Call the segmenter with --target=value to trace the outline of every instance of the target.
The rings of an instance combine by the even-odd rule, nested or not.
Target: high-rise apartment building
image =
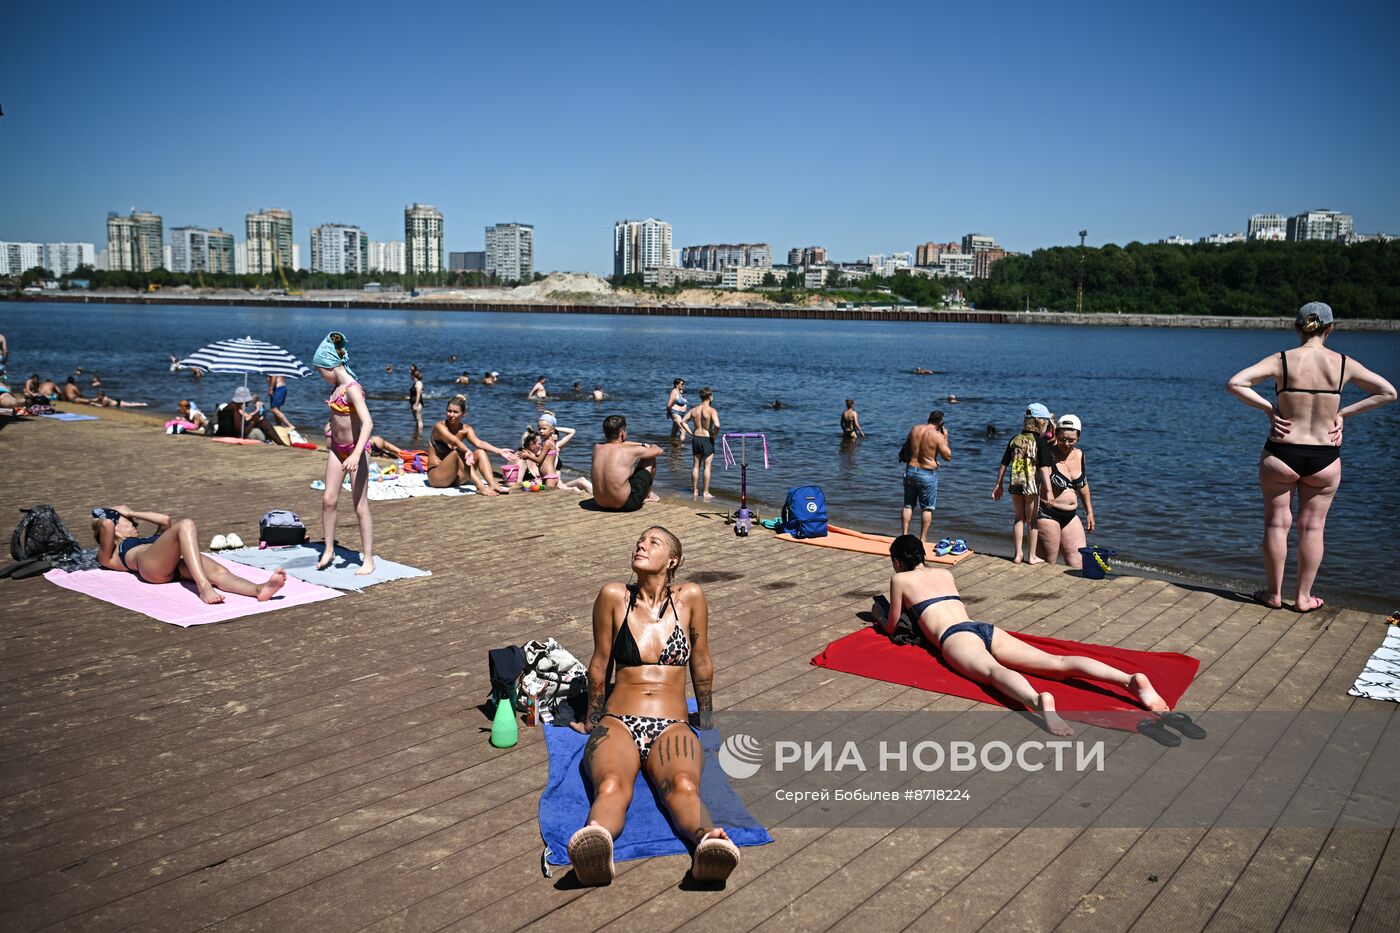
[[[136,272],[147,272],[166,267],[162,217],[151,212],[137,211],[132,214],[131,218],[135,225],[135,244]]]
[[[770,245],[765,243],[713,244],[689,246],[682,249],[681,268],[724,272],[727,268],[755,268],[768,270],[772,268],[772,253]]]
[[[485,272],[489,275],[495,275],[502,281],[528,281],[534,274],[533,248],[533,226],[519,223],[503,223],[485,227]]]
[[[986,278],[990,277],[992,266],[997,262],[1009,255],[1008,251],[998,248],[979,250],[973,254],[974,264],[973,274],[975,278]]]
[[[368,245],[368,271],[393,273],[401,275],[405,273],[405,244],[401,241],[370,241]]]
[[[919,267],[931,267],[939,264],[941,255],[945,253],[962,253],[961,245],[956,242],[929,242],[915,246],[915,265]]]
[[[369,242],[367,234],[358,227],[338,224],[324,224],[311,229],[311,271],[336,274],[366,274],[369,270]]]
[[[246,232],[246,258],[248,275],[273,275],[278,269],[287,270],[295,269],[293,219],[290,211],[274,208],[248,213],[245,218]]]
[[[652,218],[639,221],[622,220],[614,225],[614,274],[618,276],[642,274],[649,268],[672,267],[671,244],[671,224]]]
[[[413,275],[438,273],[444,270],[443,214],[437,209],[429,205],[414,203],[405,208],[405,258],[406,272]]]
[[[69,275],[83,265],[95,269],[96,263],[95,246],[91,243],[61,242],[44,244],[44,267],[57,276]]]
[[[827,262],[827,252],[825,248],[817,246],[790,249],[788,255],[788,265],[805,267],[823,265]]]
[[[1350,237],[1354,231],[1352,215],[1325,209],[1306,212],[1289,217],[1287,221],[1287,239],[1291,241],[1326,240],[1336,240]]]
[[[1000,248],[993,237],[975,233],[970,233],[963,236],[961,244],[961,252],[965,254],[974,254],[982,250],[998,249]]]
[[[44,248],[42,244],[30,242],[0,242],[0,274],[18,276],[35,267],[48,268],[45,263]]]
[[[1269,213],[1251,215],[1248,221],[1246,233],[1247,240],[1283,240],[1287,238],[1287,221],[1282,215]]]
[[[186,273],[200,272],[218,274],[231,274],[235,272],[234,237],[218,228],[207,230],[195,226],[172,228],[169,247],[171,256],[170,271]]]
[[[114,271],[149,272],[164,266],[163,222],[161,216],[148,212],[135,211],[128,217],[123,217],[115,213],[109,213],[107,223],[109,268]]]

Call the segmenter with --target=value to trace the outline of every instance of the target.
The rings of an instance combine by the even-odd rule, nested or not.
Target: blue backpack
[[[820,487],[813,485],[806,485],[791,488],[787,494],[782,513],[782,530],[796,538],[810,538],[823,537],[828,534],[827,510],[824,495]]]

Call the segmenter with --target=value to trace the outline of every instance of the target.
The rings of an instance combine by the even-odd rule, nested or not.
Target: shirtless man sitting
[[[73,376],[68,376],[66,382],[60,389],[62,400],[66,402],[73,403],[84,402],[88,401],[76,384]]]
[[[658,446],[626,441],[626,417],[619,415],[610,415],[603,420],[605,442],[594,446],[591,472],[595,502],[604,511],[630,512],[639,510],[645,501],[658,501],[659,497],[651,493],[657,459],[663,452]]]
[[[952,458],[943,411],[936,410],[930,413],[927,423],[913,426],[905,443],[908,457],[904,479],[904,499],[901,517],[903,534],[909,533],[913,509],[916,505],[921,509],[920,541],[926,542],[936,504],[938,484],[939,456],[946,462]]]

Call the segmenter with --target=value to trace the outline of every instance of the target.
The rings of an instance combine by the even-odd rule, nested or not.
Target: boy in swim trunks
[[[693,458],[692,475],[692,499],[701,496],[700,474],[703,468],[703,500],[710,501],[713,497],[710,491],[711,469],[715,449],[714,438],[720,424],[718,412],[713,406],[713,391],[708,385],[700,390],[700,404],[687,413],[682,420],[693,422],[692,435],[692,452]]]

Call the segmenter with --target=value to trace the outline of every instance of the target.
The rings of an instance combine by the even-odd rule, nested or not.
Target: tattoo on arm
[[[701,729],[712,729],[712,714],[713,710],[711,680],[707,678],[703,680],[696,680],[694,684],[697,710],[697,720]]]
[[[596,725],[604,713],[606,702],[606,680],[597,683],[590,677],[588,683],[588,691],[589,699],[588,703],[587,722],[591,725]]]

